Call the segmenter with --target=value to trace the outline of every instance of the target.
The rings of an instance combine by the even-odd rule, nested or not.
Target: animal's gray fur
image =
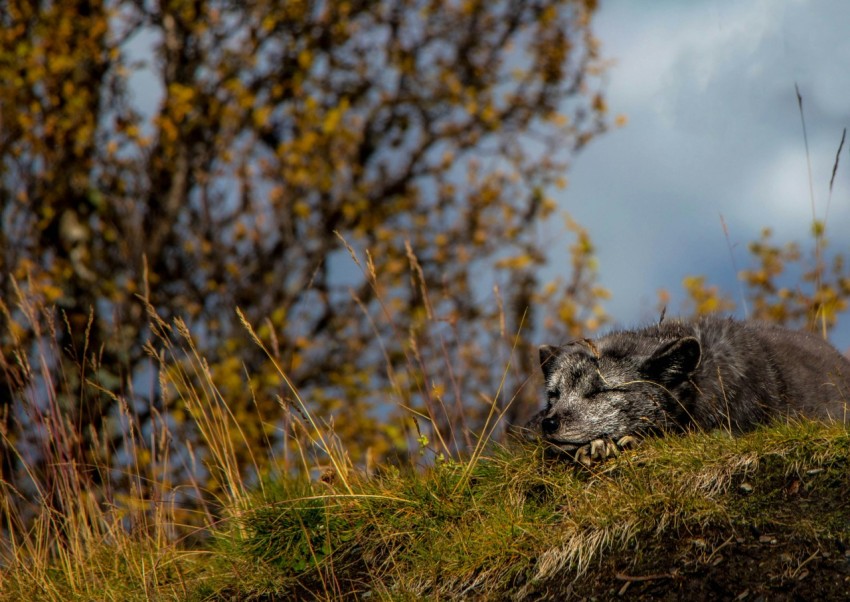
[[[758,322],[705,317],[695,322],[670,321],[638,330],[613,332],[593,341],[580,340],[558,348],[544,345],[540,349],[540,362],[545,377],[548,405],[527,424],[527,431],[584,462],[609,456],[635,441],[634,437],[649,433],[722,428],[738,434],[781,416],[845,421],[850,414],[850,361],[819,336]]]

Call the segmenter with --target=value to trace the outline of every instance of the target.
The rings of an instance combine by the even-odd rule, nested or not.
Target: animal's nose
[[[559,427],[559,423],[556,417],[547,417],[542,420],[541,425],[542,431],[544,435],[550,435],[556,432]]]

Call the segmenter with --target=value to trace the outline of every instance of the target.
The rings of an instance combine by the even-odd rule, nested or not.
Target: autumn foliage
[[[151,480],[199,481],[198,491],[217,492],[222,486],[191,395],[207,375],[218,389],[206,392],[235,420],[219,436],[231,442],[241,474],[299,471],[314,449],[304,410],[360,464],[418,452],[453,454],[473,446],[488,416],[509,423],[532,408],[530,334],[544,324],[554,340],[603,321],[588,235],[574,223],[575,246],[562,243],[573,264],[562,282],[541,282],[537,274],[545,249],[567,237],[543,223],[556,212],[548,193],[560,185],[570,157],[605,127],[606,105],[598,89],[602,65],[590,25],[596,2],[567,0],[319,2],[222,2],[217,0],[22,2],[0,2],[0,297],[3,302],[2,477],[26,495],[32,475],[50,472],[56,445],[92,488],[132,489],[120,467],[134,461]],[[169,337],[192,341],[189,347],[168,349]],[[196,352],[203,374],[186,370]],[[114,474],[90,469],[106,463],[120,468]],[[57,425],[67,426],[67,436],[50,439]],[[54,391],[50,375],[63,375]],[[139,496],[152,495],[139,480]]]

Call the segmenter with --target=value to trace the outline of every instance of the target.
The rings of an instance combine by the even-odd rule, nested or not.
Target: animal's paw
[[[617,447],[622,450],[633,449],[638,445],[639,441],[635,436],[627,435],[618,440],[616,443]]]
[[[594,463],[603,461],[608,458],[618,456],[621,450],[634,448],[639,441],[634,437],[628,435],[623,437],[615,442],[609,439],[602,438],[593,440],[589,443],[579,448],[575,452],[575,461],[585,466],[590,466]]]

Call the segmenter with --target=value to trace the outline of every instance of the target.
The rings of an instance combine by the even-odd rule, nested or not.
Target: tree
[[[782,245],[772,241],[772,230],[764,228],[758,240],[750,242],[748,248],[753,266],[738,273],[742,282],[741,297],[742,308],[749,318],[775,323],[790,328],[819,332],[825,337],[835,326],[839,317],[848,307],[850,300],[850,282],[845,255],[838,251],[827,255],[828,241],[825,235],[825,224],[816,219],[812,221],[810,255],[804,254],[798,241]],[[683,280],[690,312],[694,316],[734,310],[737,304],[716,285],[706,285],[705,276],[689,276]],[[667,293],[661,292],[661,303],[666,305]]]
[[[434,426],[477,428],[494,398],[517,332],[522,346],[542,319],[530,306],[561,304],[553,334],[578,329],[603,292],[594,286],[586,233],[572,255],[578,268],[568,291],[539,283],[536,270],[544,261],[541,223],[556,209],[546,192],[560,182],[570,157],[604,128],[605,104],[596,87],[602,66],[590,27],[594,0],[450,0],[314,1],[138,0],[51,2],[4,0],[0,6],[0,200],[3,222],[0,246],[0,282],[10,330],[36,336],[14,304],[16,281],[26,294],[60,310],[59,344],[78,378],[63,406],[83,431],[82,461],[105,430],[116,447],[127,433],[103,422],[118,412],[116,399],[127,399],[141,426],[166,413],[179,426],[188,409],[159,392],[148,406],[133,397],[147,365],[145,300],[166,320],[185,318],[249,444],[243,458],[292,434],[280,409],[293,395],[250,339],[234,311],[240,307],[316,415],[329,422],[354,454],[370,448],[378,455],[411,442],[402,430],[385,432],[388,398],[409,409],[434,441]],[[162,92],[152,116],[134,104],[133,90],[142,86]],[[510,373],[503,405],[527,373]],[[459,428],[443,451],[464,446]],[[22,380],[11,362],[6,362],[8,382]]]

